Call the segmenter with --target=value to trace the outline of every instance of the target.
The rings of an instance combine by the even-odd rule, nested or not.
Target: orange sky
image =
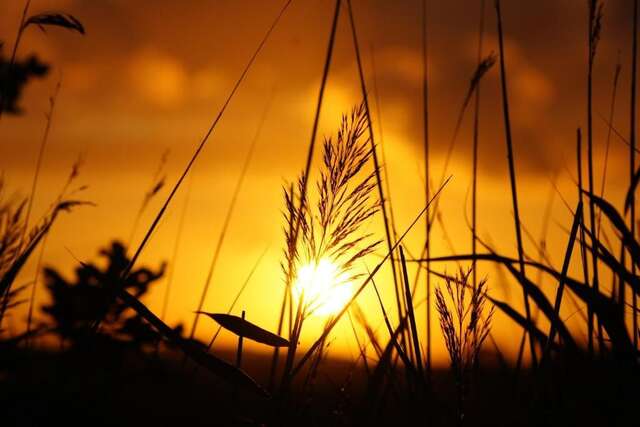
[[[32,12],[61,9],[79,18],[88,30],[85,37],[54,28],[45,34],[34,28],[25,35],[18,57],[34,52],[54,67],[48,78],[28,85],[22,103],[26,114],[0,120],[0,167],[11,190],[27,194],[50,95],[59,79],[63,79],[34,213],[41,213],[57,194],[79,152],[86,157],[80,181],[90,186],[83,196],[98,205],[66,215],[56,225],[46,247],[45,263],[70,271],[74,262],[65,247],[81,260],[94,260],[97,249],[115,238],[127,239],[143,196],[164,150],[169,149],[168,182],[174,182],[223,102],[244,65],[281,6],[281,1],[137,1],[121,0],[75,1],[33,0]],[[324,57],[333,5],[329,0],[294,0],[230,105],[186,185],[177,196],[140,262],[155,265],[171,256],[180,211],[189,185],[192,189],[167,321],[190,323],[240,168],[270,96],[274,96],[222,251],[205,311],[225,311],[259,255],[267,248],[267,254],[237,308],[247,310],[248,319],[274,330],[283,282],[279,266],[282,244],[282,183],[295,177],[303,167]],[[524,225],[538,239],[554,175],[564,199],[575,206],[575,128],[585,123],[587,9],[584,0],[546,0],[538,2],[505,1],[503,7],[521,213]],[[398,225],[402,230],[422,207],[423,193],[420,27],[420,1],[379,1],[354,1],[369,89],[373,85],[372,51],[375,57],[381,116],[373,115],[377,138],[383,133],[391,192]],[[441,175],[444,151],[451,138],[458,111],[475,68],[479,2],[465,0],[430,1],[431,123],[433,178]],[[507,255],[515,252],[497,67],[486,76],[482,88],[479,218],[480,235]],[[608,115],[615,64],[619,56],[622,68],[615,126],[628,135],[630,2],[606,2],[602,38],[596,58],[594,92],[595,169],[599,188],[607,129],[598,114]],[[454,177],[441,199],[442,217],[456,253],[469,251],[470,241],[464,213],[470,211],[466,195],[470,185],[471,118],[466,115],[449,171]],[[319,135],[332,135],[340,116],[360,100],[353,48],[345,14],[341,17]],[[621,202],[628,178],[627,146],[613,136],[606,194]],[[557,195],[553,202],[548,247],[553,259],[562,259],[570,215]],[[0,38],[11,47],[23,1],[11,0],[0,3]],[[504,352],[512,353],[519,339],[509,320],[497,314],[493,333]],[[484,265],[480,274],[488,276],[491,295],[520,304],[521,289],[512,287],[507,296],[494,267]],[[346,356],[357,351],[346,321],[336,330],[334,351]],[[485,52],[497,51],[494,10],[487,1]],[[366,290],[360,302],[376,326],[382,321],[373,293]],[[134,241],[140,241],[167,190],[147,210]],[[439,225],[434,232],[434,254],[442,255],[452,252]],[[411,253],[418,253],[425,233],[418,227],[406,241]],[[144,301],[156,312],[160,310],[164,281]],[[433,354],[437,362],[445,362],[444,346],[436,333]],[[389,272],[384,268],[376,280],[390,298]],[[213,323],[203,318],[197,335],[204,339],[215,329]],[[305,341],[312,339],[323,319],[313,319],[306,330]],[[369,228],[383,237],[379,218]],[[536,257],[535,248],[525,239],[526,252]],[[572,314],[573,307],[562,308],[564,318]],[[547,280],[545,291],[554,291],[553,283]],[[25,272],[25,278],[33,277],[33,266]],[[41,287],[39,301],[47,296]]]

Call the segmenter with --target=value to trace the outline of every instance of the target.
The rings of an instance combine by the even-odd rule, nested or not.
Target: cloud
[[[188,79],[185,69],[176,58],[152,49],[145,49],[134,54],[131,58],[128,68],[129,82],[133,91],[155,106],[165,108],[176,108],[182,105],[186,97]]]

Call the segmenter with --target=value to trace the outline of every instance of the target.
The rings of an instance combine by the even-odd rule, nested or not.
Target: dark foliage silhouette
[[[132,341],[138,346],[153,343],[157,340],[157,333],[138,316],[127,316],[125,305],[113,297],[110,289],[121,282],[121,274],[130,262],[123,244],[115,240],[107,247],[98,253],[108,261],[103,268],[91,263],[84,263],[76,268],[73,280],[66,280],[59,272],[52,268],[45,268],[44,273],[45,284],[51,296],[52,304],[43,307],[43,311],[50,316],[54,323],[56,332],[63,338],[75,345],[93,336],[89,326],[96,312],[104,310],[107,314],[100,330],[96,337],[110,341]],[[147,293],[151,285],[159,280],[164,275],[165,263],[157,269],[141,267],[131,272],[123,284],[125,289],[139,298]]]
[[[22,61],[16,60],[11,66],[11,61],[3,56],[0,49],[0,90],[4,92],[0,95],[0,111],[10,114],[21,114],[24,110],[18,105],[24,88],[29,81],[35,78],[44,78],[48,73],[50,68],[49,65],[39,60],[36,55],[31,55]]]

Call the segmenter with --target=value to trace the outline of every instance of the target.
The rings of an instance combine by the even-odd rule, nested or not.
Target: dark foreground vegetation
[[[85,351],[47,352],[3,351],[1,362],[8,369],[3,374],[0,398],[4,425],[11,426],[67,424],[106,426],[167,425],[274,425],[273,401],[251,394],[235,392],[216,377],[202,370],[195,376],[191,365],[185,373],[178,354],[165,354],[160,358],[142,354],[134,348],[123,346],[108,352]],[[553,366],[544,375],[521,371],[516,383],[513,370],[504,370],[497,366],[481,369],[475,374],[473,391],[468,398],[466,422],[474,426],[516,426],[571,425],[591,426],[636,425],[637,393],[633,390],[639,379],[636,371],[622,369],[616,365],[601,363]],[[352,361],[324,360],[312,392],[296,396],[296,404],[287,409],[291,425],[326,426],[366,425],[370,426],[417,425],[456,426],[456,394],[452,373],[440,369],[433,372],[433,387],[426,400],[397,388],[388,390],[389,397],[377,402],[370,401],[367,394],[367,375],[361,365],[354,367]],[[267,382],[270,356],[247,353],[243,366],[260,382]],[[233,360],[235,355],[221,353],[222,357]],[[280,421],[284,415],[276,413]],[[403,376],[400,369],[395,375]]]
[[[515,154],[509,107],[508,73],[500,1],[493,2],[499,37],[499,54],[483,55],[481,21],[477,64],[450,144],[454,146],[462,118],[475,100],[471,231],[472,253],[433,257],[430,242],[440,199],[446,196],[448,159],[439,179],[429,164],[427,1],[423,2],[424,144],[426,179],[424,207],[404,230],[395,225],[387,193],[385,165],[379,159],[356,28],[357,16],[350,1],[336,1],[307,158],[300,176],[284,187],[282,286],[281,301],[272,315],[279,321],[277,331],[268,331],[244,319],[244,313],[232,305],[226,313],[209,313],[202,310],[225,231],[212,255],[210,270],[190,327],[165,324],[164,313],[154,313],[140,300],[165,273],[166,265],[140,266],[138,260],[258,54],[291,1],[286,2],[233,87],[230,94],[138,245],[113,241],[101,250],[102,264],[78,261],[74,274],[67,277],[38,260],[36,280],[23,284],[17,280],[26,263],[44,246],[58,216],[91,204],[75,184],[81,167],[75,164],[67,182],[42,219],[33,221],[31,209],[55,103],[53,96],[30,194],[23,200],[0,200],[0,418],[2,425],[82,424],[87,425],[373,425],[573,425],[638,425],[638,307],[640,256],[635,196],[640,180],[636,149],[637,0],[633,0],[630,84],[629,178],[624,200],[612,200],[596,188],[599,174],[593,167],[592,102],[592,73],[602,29],[602,2],[588,0],[586,124],[568,144],[576,146],[576,206],[566,206],[573,220],[566,227],[566,251],[563,260],[549,260],[543,247],[539,263],[524,251]],[[498,64],[501,82],[501,98],[516,242],[516,257],[499,253],[476,235],[477,171],[479,89],[483,77]],[[335,134],[316,147],[319,120],[339,19],[348,19],[363,101],[344,116]],[[26,83],[17,53],[22,34],[34,27],[61,27],[83,35],[85,31],[79,19],[64,13],[30,14],[27,0],[9,62],[3,65],[0,115],[18,113],[19,88]],[[339,287],[347,280],[357,285],[343,306],[327,317],[323,330],[308,348],[299,346],[306,322],[333,294],[298,286],[299,279],[310,265],[314,272],[327,265],[333,266],[332,287]],[[522,306],[492,296],[486,281],[475,275],[478,262],[499,266],[522,297]],[[499,311],[516,325],[517,361],[505,362],[498,342],[489,347],[493,317]],[[356,360],[340,361],[328,356],[332,332],[339,321],[350,321],[360,354]],[[218,333],[206,344],[195,339],[198,321],[213,321],[239,338],[235,350],[226,353],[214,345]],[[450,363],[449,369],[436,369],[432,362],[432,330],[440,328]],[[587,334],[585,340],[560,317],[561,306],[571,303],[581,313]],[[402,240],[424,224],[425,240],[421,254],[408,254]],[[27,306],[26,330],[14,331],[6,327],[6,319]],[[158,173],[139,210],[146,209],[151,198],[160,196],[166,180]],[[33,306],[40,275],[51,302],[41,308]],[[357,299],[365,287],[378,293],[378,305],[362,307]],[[380,280],[390,280],[395,291],[391,304],[379,296]],[[385,227],[381,236],[366,231],[371,219],[380,217]],[[243,349],[247,339],[265,348],[258,356]],[[384,317],[384,326],[376,333],[368,319],[373,314]],[[539,277],[545,276],[557,284],[551,292],[543,292]],[[392,277],[382,279],[376,275],[388,264]],[[444,262],[458,266],[453,274],[441,267]],[[417,301],[417,289],[425,289],[426,301]],[[416,310],[426,307],[425,326]],[[322,151],[318,169],[314,170],[316,151]],[[371,262],[371,269],[362,268],[365,259]]]

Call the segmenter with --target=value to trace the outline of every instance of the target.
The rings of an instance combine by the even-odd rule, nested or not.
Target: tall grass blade
[[[348,9],[352,36],[354,47],[362,96],[364,104],[372,156],[379,198],[381,204],[380,208],[383,218],[387,248],[390,251],[393,245],[393,240],[386,206],[387,206],[385,198],[380,170],[380,166],[377,155],[377,150],[374,138],[374,134],[369,106],[368,94],[361,58],[354,15],[352,7],[351,0],[347,0]],[[402,290],[395,262],[392,259],[391,264],[396,296],[398,315],[402,314],[401,301]]]
[[[636,132],[637,84],[637,58],[638,54],[637,50],[638,38],[638,0],[634,0],[633,16],[632,55],[631,86],[630,125],[630,139],[629,168],[630,178],[629,199],[627,204],[629,207],[629,225],[631,236],[635,238],[636,229],[635,192],[639,180],[640,170],[636,173],[635,160],[636,138]],[[638,349],[638,330],[637,296],[634,292],[632,296],[633,318],[633,338],[634,348]],[[634,259],[632,257],[631,266],[631,272],[635,276],[636,266]],[[637,254],[635,259],[637,262]]]
[[[428,202],[430,198],[430,176],[431,172],[430,168],[429,143],[429,95],[428,52],[427,0],[422,0],[421,42],[422,52],[422,96],[423,118],[423,150],[425,173],[425,202]],[[427,262],[425,275],[426,279],[426,293],[427,297],[426,306],[426,369],[430,381],[432,369],[431,352],[432,343],[431,324],[431,287],[430,266]],[[430,237],[432,221],[428,214],[425,217],[425,257],[431,258],[431,246]]]
[[[513,147],[511,129],[507,80],[505,61],[505,54],[503,38],[502,16],[500,6],[500,0],[495,0],[495,5],[497,17],[499,43],[502,98],[506,142],[508,154],[509,175],[511,186],[511,191],[514,215],[520,274],[523,280],[526,278],[520,222],[517,187],[516,188],[515,166],[513,152]],[[527,288],[523,286],[523,295],[525,311],[527,322],[531,322],[531,316]],[[535,344],[532,336],[529,340],[529,346],[533,368],[537,365],[537,360]]]
[[[555,315],[559,318],[560,309],[561,305],[565,283],[565,279],[567,275],[577,234],[581,221],[583,205],[581,201],[579,201],[575,213],[569,239],[566,250],[562,268],[561,276],[556,293],[556,297],[554,305],[554,309]],[[555,323],[551,323],[550,327],[549,338],[547,344],[544,348],[543,354],[541,358],[541,364],[548,356],[550,348],[550,344],[554,341],[556,333],[557,332]]]
[[[414,348],[414,353],[416,357],[416,363],[419,375],[424,375],[423,361],[422,360],[420,345],[414,311],[413,299],[410,288],[405,258],[402,246],[399,246],[400,255],[404,281],[407,310],[409,318],[409,323],[411,332],[411,336]]]

